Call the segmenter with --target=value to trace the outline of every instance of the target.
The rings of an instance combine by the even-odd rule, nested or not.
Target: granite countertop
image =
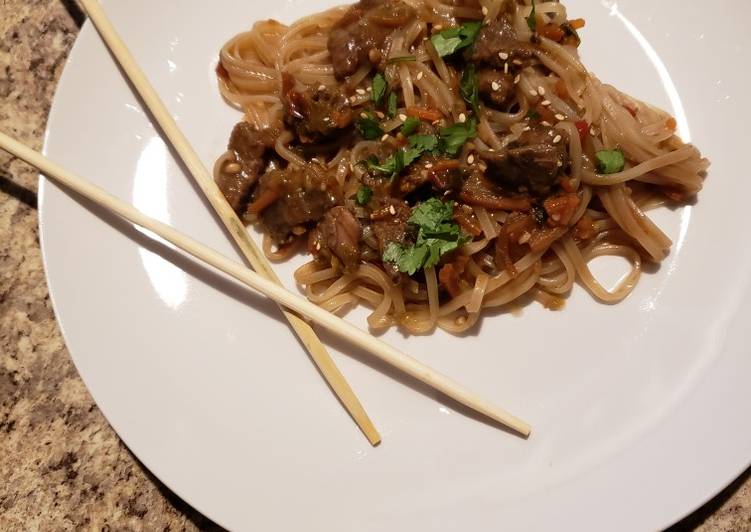
[[[48,296],[39,247],[36,209],[37,172],[2,152],[0,162],[0,530],[216,530],[220,528],[187,505],[151,475],[126,448],[104,419],[74,368],[60,334]],[[0,129],[39,150],[55,86],[84,17],[72,0],[0,0]],[[751,531],[751,472],[747,472],[719,496],[678,525],[675,530],[698,529],[708,531]]]

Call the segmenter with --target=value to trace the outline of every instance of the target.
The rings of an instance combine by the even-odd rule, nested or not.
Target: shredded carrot
[[[576,184],[575,180],[571,178],[563,178],[560,182],[561,188],[562,188],[567,192],[576,192],[576,188],[575,184]]]
[[[574,233],[576,238],[580,240],[589,240],[595,237],[597,233],[595,224],[593,219],[586,213],[576,224]]]
[[[555,93],[561,98],[566,99],[570,96],[567,89],[566,83],[563,78],[559,78],[556,83],[555,88]]]
[[[548,38],[556,42],[560,42],[565,35],[565,31],[561,29],[561,27],[553,23],[547,23],[538,28],[538,33],[542,36]]]
[[[456,159],[441,159],[433,164],[434,171],[439,172],[444,170],[457,169],[461,167],[461,161]]]
[[[482,233],[482,229],[471,219],[462,212],[460,211],[454,214],[454,220],[469,234],[473,236],[478,236]]]
[[[261,192],[258,198],[254,202],[249,205],[247,210],[251,214],[260,214],[265,209],[276,201],[280,196],[279,190],[275,188],[267,188]]]
[[[666,122],[666,126],[669,130],[674,131],[676,130],[677,126],[677,122],[675,118],[671,117]]]
[[[223,65],[220,58],[220,60],[217,64],[216,69],[216,73],[221,79],[225,81],[229,81],[230,77],[229,73]]]
[[[569,21],[569,25],[575,30],[578,30],[584,28],[586,24],[586,21],[582,18],[578,18]]]
[[[420,119],[432,122],[438,120],[444,117],[439,111],[432,109],[428,109],[420,107],[410,107],[406,109],[406,115],[416,117]]]

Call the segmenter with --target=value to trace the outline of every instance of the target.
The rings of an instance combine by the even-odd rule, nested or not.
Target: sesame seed
[[[372,87],[370,86],[366,88],[367,93],[368,92],[372,92]]]
[[[531,239],[531,235],[529,232],[525,231],[521,236],[518,241],[519,244],[522,245],[526,243]]]
[[[520,74],[519,76],[518,74],[514,79],[514,84],[518,84],[520,82],[521,78]]]
[[[437,24],[433,26],[434,31],[435,30],[438,31],[442,30],[443,26],[441,24]]]
[[[389,208],[389,212],[391,215],[395,215],[396,213],[395,207],[392,205],[390,205]]]
[[[483,15],[487,15],[488,14],[488,10],[487,7],[483,6],[481,10],[481,11]]]
[[[470,154],[467,159],[467,163],[471,165],[472,164],[473,164],[475,159],[473,154]]]
[[[365,119],[369,118],[368,117],[367,113],[363,112],[360,115],[361,118]]]
[[[384,142],[388,140],[389,139],[389,135],[388,134],[384,134],[381,138],[381,142]]]
[[[541,124],[542,125],[546,127],[551,127],[551,125],[550,123],[546,121],[542,121]],[[551,132],[550,132],[551,134],[553,133]]]
[[[554,214],[550,217],[554,220],[553,221],[559,222],[561,218],[560,214]]]
[[[407,116],[404,114],[399,114],[398,116],[399,120],[403,121],[403,122],[407,120]]]
[[[356,97],[352,96],[349,100],[351,104],[352,104],[356,103],[357,99]]]
[[[563,162],[559,161],[557,161],[557,167],[561,167],[563,166]]]
[[[417,74],[416,78],[417,80],[421,80],[423,77],[423,72],[421,71]]]
[[[355,92],[360,95],[362,95],[366,94],[366,92],[365,90],[361,88],[357,88]]]
[[[539,95],[535,89],[531,89],[529,92],[530,95],[536,97]]]
[[[431,163],[426,163],[425,166],[425,168],[429,168],[428,169],[433,167],[433,164]]]
[[[451,192],[450,190],[446,190],[443,195],[446,196],[448,196]]]
[[[504,62],[504,73],[507,74],[509,73],[509,65],[507,61],[505,64]]]
[[[227,164],[224,169],[226,173],[233,174],[239,173],[242,168],[241,165],[236,162],[232,162],[232,163]]]
[[[320,91],[322,91],[326,90],[326,86],[322,84],[318,87],[319,92]]]
[[[316,244],[316,250],[320,251],[321,247],[321,243],[319,242],[317,243]]]
[[[377,111],[376,114],[379,117],[377,118],[383,119],[385,118],[385,114],[383,112]]]
[[[500,89],[500,85],[495,81],[493,81],[491,85],[493,91],[497,91]]]
[[[272,244],[270,247],[270,249],[272,253],[276,253],[279,249],[275,244]]]
[[[560,121],[563,121],[567,118],[563,115],[561,114],[557,114],[556,113],[555,118]]]
[[[483,162],[479,163],[479,165],[480,168],[483,172],[487,170],[487,165]]]
[[[546,95],[545,94],[545,90],[544,87],[540,86],[538,86],[538,93],[542,96]]]
[[[461,113],[458,118],[459,122],[460,122],[464,123],[466,120],[466,115],[463,113]]]
[[[521,66],[523,64],[521,60],[517,59],[515,59],[512,61],[514,65]]]
[[[594,127],[591,127],[589,131],[591,136],[596,136],[596,133]]]
[[[531,127],[530,126],[526,126],[523,130],[524,131],[530,131],[531,129]]]
[[[562,136],[557,134],[553,140],[554,145],[555,144],[559,143],[562,139]]]
[[[551,130],[548,132],[549,136],[553,137],[554,136],[554,132]]]
[[[499,54],[498,54],[500,58],[501,59],[505,61],[506,60],[509,58],[509,54],[505,52],[499,52]]]
[[[541,105],[546,106],[550,106],[551,104],[552,103],[548,100],[545,100],[541,102]]]

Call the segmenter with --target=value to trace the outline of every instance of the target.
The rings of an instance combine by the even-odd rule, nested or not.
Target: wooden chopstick
[[[140,95],[142,99],[222,221],[237,246],[253,269],[259,274],[279,284],[279,280],[266,258],[247,232],[244,225],[224,197],[207,169],[178,126],[102,9],[97,0],[81,0],[82,5],[101,36]],[[309,324],[293,313],[282,310],[284,314],[331,388],[372,445],[380,443],[380,436],[354,392]]]
[[[375,337],[305,299],[287,290],[277,283],[267,279],[183,234],[172,227],[147,216],[131,205],[111,195],[102,189],[52,162],[39,153],[0,132],[0,147],[39,169],[43,174],[123,218],[150,231],[184,251],[254,289],[287,308],[301,313],[338,336],[361,348],[401,371],[437,390],[475,411],[488,417],[526,437],[530,434],[531,428],[527,423],[489,402],[426,365],[379,340]]]

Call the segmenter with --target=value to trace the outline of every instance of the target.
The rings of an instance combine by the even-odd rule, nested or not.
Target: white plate
[[[697,206],[655,215],[675,242],[671,256],[658,271],[644,277],[634,294],[620,306],[599,305],[577,286],[564,311],[556,314],[531,304],[520,318],[506,314],[486,318],[478,334],[459,339],[439,332],[430,337],[406,338],[393,330],[383,337],[534,424],[534,433],[528,442],[472,419],[424,389],[396,378],[360,353],[334,355],[383,434],[383,446],[371,449],[334,399],[272,305],[174,254],[163,260],[142,234],[86,208],[48,182],[41,182],[41,225],[48,280],[59,320],[74,361],[104,414],[135,454],[174,491],[212,519],[232,529],[326,531],[554,529],[621,530],[652,529],[668,525],[702,503],[742,471],[751,458],[751,408],[749,340],[751,252],[747,239],[749,84],[746,55],[751,46],[740,1],[704,2],[630,0],[617,3],[569,0],[570,14],[587,18],[583,51],[585,61],[601,78],[641,98],[674,111],[681,127],[714,163]],[[84,26],[61,81],[51,116],[46,147],[49,156],[157,217],[232,256],[237,256],[213,216],[165,147],[89,24]],[[213,72],[220,44],[258,19],[272,17],[289,21],[327,6],[327,1],[109,1],[104,7],[208,166],[222,150],[238,113],[220,101]],[[278,268],[290,287],[293,263]],[[363,312],[348,317],[364,326]]]

